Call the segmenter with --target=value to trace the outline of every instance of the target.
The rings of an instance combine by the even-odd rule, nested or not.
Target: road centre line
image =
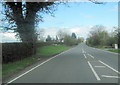
[[[88,60],[88,65],[89,65],[96,78],[98,80],[102,80],[100,78],[92,66]]]
[[[93,67],[101,68],[105,68],[105,66],[95,66]]]
[[[89,54],[88,55],[94,59],[94,56],[93,56]]]
[[[84,53],[84,50],[82,48],[82,53]]]
[[[85,58],[87,58],[85,54],[83,54]]]
[[[99,60],[99,62],[106,66],[115,72],[119,74],[120,74],[120,72],[119,72],[115,69],[103,62]]]
[[[101,75],[102,77],[111,78],[120,78],[120,77],[116,76],[113,76]]]
[[[16,80],[28,73],[32,71],[40,66],[53,59],[54,58],[55,58],[60,55],[73,49],[74,48],[70,49],[59,54],[50,58],[36,66],[22,74],[17,77],[13,79],[8,82],[7,83],[7,84],[11,83]]]

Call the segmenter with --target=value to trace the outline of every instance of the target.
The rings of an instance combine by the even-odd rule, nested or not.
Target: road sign
[[[118,44],[115,44],[115,49],[118,49]]]

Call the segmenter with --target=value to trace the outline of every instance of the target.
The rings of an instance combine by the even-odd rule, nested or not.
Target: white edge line
[[[87,58],[85,54],[83,54],[85,58]]]
[[[102,77],[113,78],[120,78],[120,77],[116,76],[113,76],[101,75]]]
[[[62,54],[71,50],[71,49],[68,50],[63,52],[57,55],[52,57],[53,58],[50,58],[38,65],[29,70],[24,73],[13,79],[8,82],[7,83],[7,84],[11,83],[21,77],[35,69],[40,66],[54,58]],[[72,47],[72,49],[73,49],[73,48]]]
[[[28,73],[40,66],[47,62],[56,57],[57,56],[53,57],[45,61],[31,69],[27,71],[19,76],[8,82],[9,83],[10,83],[14,81]]]
[[[96,78],[97,80],[101,80],[96,72],[93,68],[89,61],[88,60],[88,65],[89,65]]]
[[[112,70],[119,74],[120,74],[120,72],[119,72],[115,69],[108,65],[99,60],[99,62],[103,64]]]

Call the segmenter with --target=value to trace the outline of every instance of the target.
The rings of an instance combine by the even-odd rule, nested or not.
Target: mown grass
[[[29,57],[27,58],[26,58],[22,60],[14,62],[11,62],[7,64],[3,64],[2,67],[2,75],[3,79],[6,77],[10,75],[10,74],[22,69],[31,64],[37,60],[35,57]]]
[[[107,48],[105,49],[109,48],[109,49],[113,47],[110,46],[91,46],[95,48],[100,48],[104,49]]]
[[[120,53],[120,49],[108,49],[108,51],[119,53]]]
[[[55,54],[59,53],[72,47],[68,46],[62,45],[51,45],[49,46],[44,46],[40,48],[37,49],[37,55],[42,56],[51,56]]]
[[[29,57],[19,61],[13,62],[11,62],[7,64],[3,64],[2,67],[2,75],[3,79],[11,75],[12,74],[13,74],[18,71],[25,68],[27,66],[31,64],[32,64],[32,63],[37,61],[37,58],[32,56],[33,57]],[[62,45],[51,45],[49,46],[44,46],[37,49],[37,51],[36,55],[42,56],[43,57],[47,56],[51,56],[55,54],[59,53],[68,49],[72,47],[68,46]]]
[[[112,52],[120,53],[120,49],[115,49],[110,46],[92,46],[95,48],[105,49]]]

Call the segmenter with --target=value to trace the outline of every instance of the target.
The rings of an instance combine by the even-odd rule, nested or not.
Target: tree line
[[[47,35],[46,42],[50,42],[64,44],[70,46],[74,45],[78,45],[80,43],[84,42],[84,38],[82,37],[77,37],[77,36],[74,32],[71,34],[69,34],[61,30],[60,29],[57,33],[56,38],[52,38],[49,34],[48,37]]]
[[[103,46],[114,47],[114,44],[118,44],[118,45],[120,48],[119,44],[120,46],[119,42],[120,32],[119,33],[120,29],[120,28],[116,27],[113,27],[113,29],[114,31],[109,33],[109,32],[105,30],[106,27],[102,25],[96,25],[92,27],[90,33],[89,31],[89,36],[86,40],[86,44],[90,45],[91,46]]]

